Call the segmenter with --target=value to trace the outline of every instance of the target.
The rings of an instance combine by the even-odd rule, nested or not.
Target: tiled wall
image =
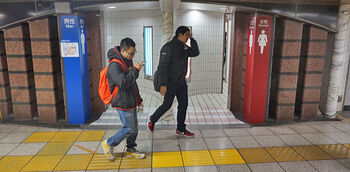
[[[135,41],[137,53],[133,61],[138,62],[144,61],[144,45],[143,32],[144,26],[153,26],[153,73],[155,72],[157,65],[159,61],[159,53],[161,46],[162,41],[161,37],[162,33],[162,21],[160,9],[156,9],[154,10],[141,10],[119,11],[108,11],[104,13],[104,29],[105,53],[107,58],[107,53],[109,49],[115,46],[120,44],[120,40],[126,37],[130,37]],[[140,74],[139,80],[143,79],[144,73],[144,69]]]
[[[193,10],[187,11],[189,10],[183,11],[179,10],[175,12],[174,23],[174,32],[179,25],[192,26],[193,36],[197,41],[199,46],[200,55],[191,59],[191,82],[187,85],[189,85],[189,95],[203,94],[210,93],[221,93],[222,87],[222,73],[223,53],[224,19],[224,13],[217,12],[203,11]]]

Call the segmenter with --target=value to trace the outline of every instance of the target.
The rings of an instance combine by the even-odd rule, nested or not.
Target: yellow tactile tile
[[[272,156],[277,162],[282,162],[297,161],[301,161],[305,160],[292,149],[293,148],[287,147],[269,147],[271,148],[266,148],[266,149]]]
[[[54,143],[50,142],[37,154],[40,155],[62,155],[66,154],[66,153],[70,148],[72,146],[73,142],[67,143]]]
[[[127,169],[144,168],[151,168],[152,162],[151,163],[151,158],[150,154],[146,154],[146,157],[144,159],[140,159],[132,158],[123,157],[121,161],[120,169]]]
[[[244,164],[245,162],[240,155],[236,149],[225,149],[223,150],[210,150],[210,152],[214,160],[215,164],[219,165],[228,164]]]
[[[50,141],[51,142],[74,142],[78,137],[81,133],[81,131],[61,131],[57,133]]]
[[[184,163],[184,166],[199,166],[214,165],[214,162],[208,150],[201,150],[199,151],[185,151],[181,152],[182,154],[183,159]]]
[[[314,146],[293,146],[292,148],[306,160],[321,160],[332,159],[332,157],[330,156],[319,148],[320,147]]]
[[[80,135],[76,141],[80,142],[93,141],[98,141],[102,140],[103,137],[105,133],[105,130],[101,130],[99,131],[83,131]]]
[[[8,157],[3,157],[0,161],[0,171],[5,172],[9,172],[16,171],[16,172],[23,168],[32,157],[33,156],[6,156]]]
[[[104,154],[95,154],[92,159],[87,169],[88,170],[103,170],[114,169],[118,169],[120,164],[121,156],[123,154],[115,154],[116,158],[114,161],[109,161]]]
[[[57,133],[58,132],[35,132],[23,142],[28,143],[32,143],[43,142],[47,142],[51,140]]]
[[[339,159],[345,159],[350,158],[350,149],[349,149],[343,145],[339,144],[335,145],[334,144],[332,145],[318,145],[321,149],[329,154],[334,158]]]
[[[181,157],[181,153],[179,152],[154,152],[153,154],[152,163],[152,167],[155,168],[175,167],[182,167],[183,165],[182,159]]]
[[[89,155],[65,155],[61,161],[60,162],[55,169],[55,171],[59,171],[80,170],[86,170],[91,159],[93,155],[87,154]]]
[[[243,158],[248,163],[258,163],[271,162],[275,162],[275,161],[268,153],[264,148],[241,148],[243,149],[238,149],[238,150]]]
[[[63,155],[60,155],[56,156],[37,156],[33,157],[33,159],[21,170],[24,171],[50,171],[54,170],[54,169],[61,159],[62,159]]]

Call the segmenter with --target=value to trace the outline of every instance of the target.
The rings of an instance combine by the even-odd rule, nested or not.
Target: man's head
[[[126,59],[131,60],[132,60],[136,52],[137,52],[135,47],[136,45],[134,41],[130,38],[127,37],[127,38],[122,39],[120,43],[120,50],[122,54]]]
[[[186,43],[189,38],[191,37],[190,33],[190,29],[188,27],[184,26],[181,26],[177,28],[175,35],[181,42]]]

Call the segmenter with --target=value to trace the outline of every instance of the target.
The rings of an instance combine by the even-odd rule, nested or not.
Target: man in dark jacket
[[[144,63],[137,63],[134,65],[132,64],[132,60],[136,52],[135,46],[135,42],[130,38],[126,38],[121,40],[120,47],[111,48],[108,52],[108,56],[109,60],[115,59],[120,60],[122,64],[115,62],[111,62],[108,67],[107,73],[107,77],[111,93],[112,93],[111,106],[116,109],[122,122],[122,128],[113,136],[103,141],[101,145],[107,158],[110,160],[114,160],[113,152],[113,148],[126,138],[127,148],[126,152],[126,156],[133,157],[140,159],[144,158],[146,154],[138,152],[135,148],[137,146],[135,142],[138,134],[138,125],[136,107],[142,103],[142,99],[141,99],[136,81],[139,75],[139,70],[143,67]]]
[[[182,135],[188,137],[194,137],[194,133],[186,130],[185,120],[186,116],[186,112],[188,104],[188,94],[187,85],[185,77],[187,72],[188,61],[188,57],[194,57],[199,55],[199,51],[197,42],[192,36],[188,27],[182,26],[177,28],[174,38],[163,46],[160,52],[160,60],[157,71],[159,73],[160,93],[164,96],[164,100],[162,105],[149,117],[149,121],[147,125],[148,130],[153,134],[155,124],[164,113],[169,110],[172,105],[175,95],[178,101],[177,124],[176,135]],[[189,38],[192,46],[188,46],[185,44],[188,40]]]

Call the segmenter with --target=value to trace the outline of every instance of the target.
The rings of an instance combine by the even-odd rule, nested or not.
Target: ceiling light
[[[111,9],[115,9],[117,7],[115,6],[110,6],[107,8]]]

